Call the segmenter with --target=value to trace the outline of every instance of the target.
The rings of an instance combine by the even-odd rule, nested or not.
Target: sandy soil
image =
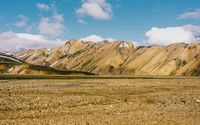
[[[58,124],[68,125],[142,125],[200,125],[200,79],[195,78],[187,79],[134,79],[130,80],[126,79],[101,79],[69,80],[4,80],[0,81],[0,124],[13,125],[11,124],[24,125],[34,125],[38,124],[45,125],[60,125]]]

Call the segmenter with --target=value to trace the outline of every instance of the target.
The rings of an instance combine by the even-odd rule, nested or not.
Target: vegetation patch
[[[193,71],[191,75],[194,76],[200,76],[200,65],[194,70]]]
[[[188,63],[184,60],[182,60],[178,59],[176,62],[176,66],[178,67],[182,67],[186,65]]]

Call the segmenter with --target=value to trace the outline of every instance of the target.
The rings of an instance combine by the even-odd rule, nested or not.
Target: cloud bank
[[[188,31],[192,32],[192,34],[196,37],[200,37],[200,26],[193,25],[189,24],[185,25],[184,24],[183,28]]]
[[[79,39],[79,41],[83,41],[86,42],[90,41],[95,42],[100,42],[106,40],[111,42],[116,41],[115,39],[111,38],[105,38],[95,35],[90,35],[90,36],[83,38]]]
[[[199,27],[190,25],[184,25],[186,26],[178,27],[174,27],[160,28],[154,27],[149,30],[145,35],[149,43],[149,44],[154,45],[168,45],[170,44],[182,42],[183,43],[195,43],[199,42],[198,34],[199,36]]]
[[[79,39],[79,41],[88,42],[92,42],[90,41],[95,42],[101,42],[106,40],[107,41],[112,42],[119,41],[113,38],[104,38],[100,36],[95,35],[91,35],[89,36],[88,36],[84,38]],[[137,46],[136,47],[141,45],[137,42],[133,41],[129,40],[131,41],[127,41],[132,43],[135,45],[133,46]]]
[[[53,48],[58,46],[64,43],[59,40],[48,39],[47,37],[40,35],[36,35],[24,33],[5,32],[2,33],[0,33],[0,42],[1,46],[0,47],[0,51],[4,51],[17,52],[23,51],[29,49],[49,48]]]

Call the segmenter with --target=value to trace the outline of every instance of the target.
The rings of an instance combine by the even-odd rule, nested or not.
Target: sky
[[[200,0],[0,0],[0,45],[1,43],[0,51],[22,51],[28,49],[36,49],[45,47],[52,48],[60,45],[65,41],[71,39],[100,41],[105,40],[113,41],[118,40],[131,41],[135,44],[142,45],[167,45],[178,42],[191,43],[199,43],[200,39]]]

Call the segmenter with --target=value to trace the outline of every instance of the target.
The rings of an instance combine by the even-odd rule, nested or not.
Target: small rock
[[[154,121],[156,122],[153,122],[153,124],[157,124],[159,122]]]
[[[200,103],[200,100],[196,100],[197,103]]]
[[[126,103],[128,101],[126,97],[124,100]]]
[[[181,102],[185,104],[186,102],[186,100],[182,99],[181,98]]]

